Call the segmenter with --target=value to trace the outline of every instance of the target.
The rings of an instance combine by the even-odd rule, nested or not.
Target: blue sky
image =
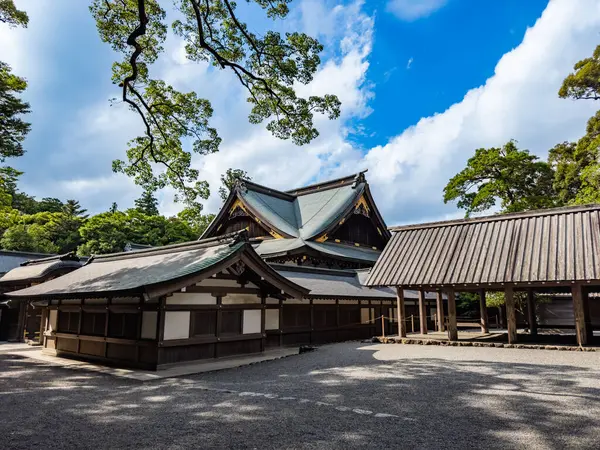
[[[586,121],[597,109],[596,104],[558,99],[556,91],[575,61],[590,54],[599,41],[600,5],[596,0],[508,0],[498,1],[460,0],[412,0],[362,1],[303,0],[294,2],[289,22],[276,25],[279,29],[300,29],[318,37],[326,46],[322,66],[312,85],[300,88],[303,95],[334,93],[343,101],[343,116],[336,122],[318,119],[321,136],[309,146],[300,147],[273,138],[261,127],[248,124],[246,97],[230,74],[186,62],[179,41],[170,38],[163,56],[152,71],[183,91],[193,90],[212,101],[215,112],[213,121],[224,141],[219,154],[193,159],[203,178],[209,180],[214,193],[205,208],[213,213],[218,207],[218,175],[229,167],[245,168],[256,181],[281,189],[292,188],[305,183],[369,169],[368,177],[387,224],[408,223],[461,216],[454,205],[443,205],[441,192],[448,179],[459,170],[477,147],[501,145],[512,137],[543,158],[555,143],[575,139],[583,133]],[[39,197],[78,198],[90,211],[101,212],[115,201],[123,208],[130,207],[141,190],[124,176],[111,174],[111,161],[124,155],[127,140],[141,129],[136,117],[121,107],[108,105],[108,98],[119,94],[110,81],[110,66],[115,56],[106,44],[101,43],[84,0],[21,0],[16,3],[31,14],[30,28],[23,30],[0,29],[0,56],[30,81],[27,97],[32,107],[32,131],[26,142],[27,154],[13,164],[26,172],[21,183],[22,189]],[[161,211],[173,215],[180,206],[172,202],[172,191],[160,192]],[[243,12],[258,30],[269,23],[247,7]]]

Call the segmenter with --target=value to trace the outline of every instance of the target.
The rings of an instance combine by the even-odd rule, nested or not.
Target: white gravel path
[[[193,448],[375,448],[379,449],[446,448],[599,448],[600,439],[600,354],[536,350],[345,343],[321,347],[315,352],[247,367],[187,377],[142,383],[98,374],[53,367],[30,359],[0,354],[0,448]]]

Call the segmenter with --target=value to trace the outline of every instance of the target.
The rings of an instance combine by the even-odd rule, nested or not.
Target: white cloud
[[[406,70],[410,69],[414,60],[414,58],[412,57],[410,57],[407,63]]]
[[[527,31],[523,41],[517,48],[504,55],[496,66],[495,73],[484,85],[468,92],[462,101],[453,105],[440,114],[425,118],[392,139],[387,144],[370,149],[365,156],[371,182],[374,186],[377,198],[388,223],[419,221],[423,216],[444,216],[454,207],[441,205],[443,187],[450,177],[462,168],[476,148],[501,145],[512,138],[517,139],[520,146],[544,157],[552,146],[561,141],[575,139],[584,132],[586,121],[599,107],[592,102],[563,100],[558,98],[557,93],[561,83],[576,61],[590,54],[598,42],[598,28],[600,24],[600,4],[594,0],[553,0],[533,27]]]
[[[430,16],[432,14],[447,4],[448,0],[390,0],[387,5],[387,10],[399,18],[405,21],[413,21]]]

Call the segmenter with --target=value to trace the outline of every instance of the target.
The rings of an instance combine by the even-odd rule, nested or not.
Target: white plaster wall
[[[336,300],[326,299],[314,299],[313,302],[313,304],[336,304]]]
[[[222,297],[222,304],[260,304],[262,299],[255,294],[229,294],[226,296]]]
[[[244,310],[243,315],[243,334],[261,333],[261,310]]]
[[[279,309],[266,309],[265,318],[265,329],[268,330],[277,330],[280,328],[279,319]]]
[[[310,303],[308,299],[287,299],[283,301],[283,303],[284,305],[289,304],[303,304],[307,305]]]
[[[186,339],[189,338],[190,318],[190,311],[165,311],[164,340]]]
[[[56,310],[51,310],[49,311],[48,320],[48,328],[46,328],[50,331],[55,331],[57,328],[57,323],[58,311]]]
[[[235,280],[223,279],[208,278],[196,284],[197,286],[208,287],[238,287],[242,286]]]
[[[216,304],[216,297],[214,297],[209,293],[197,293],[177,292],[166,298],[166,305],[211,305]]]
[[[157,311],[143,311],[142,317],[141,339],[156,339],[156,333],[158,313]]]
[[[279,299],[268,297],[266,299],[266,303],[269,304],[274,304],[278,305],[280,301],[279,300]]]

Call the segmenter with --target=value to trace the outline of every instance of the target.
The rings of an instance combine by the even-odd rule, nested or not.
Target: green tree
[[[63,205],[62,212],[68,216],[73,217],[79,217],[85,219],[89,217],[86,213],[87,211],[86,209],[82,208],[79,201],[70,199]]]
[[[452,178],[444,189],[444,203],[457,200],[458,207],[466,210],[466,218],[473,213],[485,211],[495,206],[499,199],[503,213],[521,211],[551,207],[557,205],[556,197],[552,186],[554,175],[553,171],[549,164],[530,154],[528,150],[518,150],[515,141],[510,141],[501,148],[477,149],[474,156],[468,160],[467,167]]]
[[[225,174],[222,174],[220,178],[221,182],[221,186],[219,189],[219,195],[224,203],[227,199],[230,192],[233,188],[238,180],[251,180],[246,171],[240,169],[236,169],[228,168]]]
[[[107,212],[96,215],[88,219],[79,229],[83,243],[79,248],[78,253],[83,255],[102,254],[118,252],[122,252],[128,240],[128,222],[126,214],[117,210],[116,212]]]
[[[14,0],[0,0],[0,22],[8,25],[12,27],[18,26],[27,27],[29,18],[26,12],[17,9],[15,3],[14,5]]]
[[[215,216],[214,214],[206,214],[206,215],[202,213],[202,208],[192,207],[185,208],[178,213],[178,218],[182,221],[186,223],[194,233],[194,239],[198,239],[204,232],[208,226],[213,220]]]
[[[213,110],[209,100],[198,98],[194,92],[184,93],[178,91],[161,79],[151,78],[151,67],[162,52],[168,29],[165,10],[166,0],[94,0],[90,8],[102,40],[125,57],[113,65],[113,80],[121,89],[120,99],[139,115],[146,132],[130,141],[126,160],[114,161],[113,169],[133,177],[137,183],[152,190],[170,185],[177,190],[176,200],[183,199],[190,207],[207,192],[199,186],[197,169],[191,168],[192,153],[184,150],[182,142],[191,138],[193,153],[204,155],[217,151],[221,140],[210,122]],[[312,121],[315,113],[324,114],[333,120],[340,115],[340,102],[334,95],[298,97],[295,90],[297,85],[310,83],[320,63],[319,53],[324,49],[319,42],[303,33],[266,31],[260,35],[254,31],[256,24],[246,24],[238,17],[236,3],[230,0],[176,0],[175,5],[179,17],[172,25],[174,32],[184,40],[187,57],[196,62],[208,62],[216,69],[231,71],[248,93],[248,100],[252,107],[248,120],[255,124],[267,121],[266,129],[281,139],[290,139],[298,145],[307,144],[319,135]],[[269,19],[286,19],[289,0],[248,0],[258,11],[262,10]],[[152,167],[158,164],[165,167],[159,172]]]
[[[159,216],[158,201],[151,191],[145,190],[140,198],[135,200],[135,205],[136,209],[142,212],[147,215],[152,216]]]
[[[63,212],[64,205],[62,201],[56,198],[46,197],[39,201],[37,205],[37,212]]]
[[[29,104],[21,100],[20,96],[27,86],[26,80],[13,74],[9,65],[0,60],[0,162],[4,162],[6,158],[21,156],[24,152],[22,143],[30,129],[30,124],[23,120],[22,116],[30,112]],[[20,26],[26,27],[28,23],[28,17],[26,13],[17,9],[13,0],[0,0],[0,23],[6,24],[10,27]]]
[[[596,100],[600,99],[600,44],[594,51],[592,56],[579,61],[574,65],[574,72],[568,75],[565,79],[559,91],[560,98],[585,99],[591,99]]]

